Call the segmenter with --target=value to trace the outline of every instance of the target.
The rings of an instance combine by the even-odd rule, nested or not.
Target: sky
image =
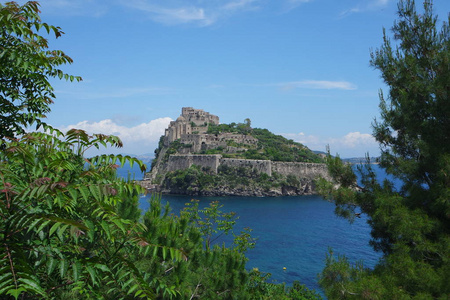
[[[370,66],[370,53],[382,45],[383,27],[391,37],[391,28],[396,17],[397,4],[395,0],[126,0],[41,0],[42,21],[60,27],[66,33],[59,39],[49,37],[50,48],[64,50],[75,62],[62,68],[68,73],[81,76],[84,80],[78,83],[52,80],[56,98],[46,122],[62,130],[77,128],[93,133],[116,134],[125,142],[121,150],[107,149],[102,152],[140,154],[153,153],[159,139],[170,122],[180,116],[182,107],[195,107],[219,116],[221,123],[242,122],[248,117],[253,127],[264,128],[305,145],[314,150],[324,151],[329,144],[331,153],[346,157],[377,156],[380,152],[377,144],[371,134],[374,118],[379,119],[378,94],[381,88],[386,95],[388,89],[383,83],[379,71]],[[434,0],[434,9],[441,23],[450,11],[450,0]]]

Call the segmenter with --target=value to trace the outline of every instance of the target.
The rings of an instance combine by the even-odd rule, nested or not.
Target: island
[[[320,177],[330,179],[323,155],[316,154],[305,146],[301,144],[272,133],[268,129],[252,128],[250,119],[245,119],[243,123],[220,124],[219,117],[203,110],[190,107],[183,107],[181,115],[175,120],[170,123],[164,134],[160,139],[158,147],[155,151],[155,158],[152,163],[150,172],[146,173],[141,183],[149,190],[167,194],[179,194],[197,196],[290,196],[316,194],[315,180]]]

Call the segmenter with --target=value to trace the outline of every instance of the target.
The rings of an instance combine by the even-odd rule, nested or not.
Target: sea
[[[299,281],[307,287],[318,291],[323,295],[318,284],[318,275],[324,267],[327,253],[331,251],[336,255],[345,255],[351,263],[361,262],[365,267],[373,268],[382,255],[374,251],[369,244],[371,227],[367,224],[367,217],[363,214],[352,223],[345,219],[338,217],[334,214],[335,204],[326,200],[319,196],[290,196],[288,197],[195,197],[200,203],[200,207],[208,206],[211,201],[218,201],[223,204],[222,211],[227,212],[235,212],[239,218],[236,223],[234,232],[238,234],[242,229],[247,227],[252,229],[252,237],[256,238],[256,247],[247,251],[248,262],[247,269],[257,268],[262,272],[270,273],[272,282],[291,284],[295,281]],[[169,202],[172,212],[177,214],[192,197],[176,195],[162,195],[163,203]],[[119,170],[120,176],[138,179],[143,177],[136,168],[125,167]],[[140,202],[140,208],[145,211],[149,208],[149,201],[152,195],[148,194],[141,197]],[[379,167],[374,166],[380,179],[387,177]],[[215,242],[229,244],[231,237],[226,237]]]

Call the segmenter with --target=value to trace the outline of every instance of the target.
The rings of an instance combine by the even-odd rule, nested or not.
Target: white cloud
[[[168,117],[153,120],[147,123],[143,123],[133,127],[128,127],[119,125],[111,119],[108,119],[97,122],[82,121],[76,124],[66,126],[58,129],[64,132],[72,128],[81,129],[86,131],[90,134],[97,133],[101,133],[109,135],[117,135],[122,140],[124,147],[117,152],[123,152],[135,154],[152,153],[155,149],[161,135],[163,135],[165,128],[167,128],[172,119]],[[105,152],[113,152],[108,150]]]
[[[282,83],[276,84],[284,90],[290,90],[298,88],[309,89],[328,89],[351,90],[355,90],[357,87],[353,84],[349,82],[345,81],[329,81],[309,80],[302,81],[298,81]]]
[[[281,134],[285,137],[301,143],[305,145],[312,150],[325,151],[328,144],[330,147],[331,154],[339,153],[341,157],[363,157],[368,151],[371,156],[379,156],[379,149],[378,144],[372,135],[367,133],[351,132],[339,138],[325,137],[310,135],[301,132],[299,133],[287,133]]]
[[[376,144],[377,144],[374,137],[370,134],[357,132],[350,132],[342,138],[340,139],[336,139],[335,142],[341,144],[346,147],[350,148],[354,148],[364,146],[370,146]]]
[[[229,2],[222,6],[223,9],[228,10],[249,9],[248,8],[252,6],[250,5],[258,0],[236,0],[238,1],[233,1]]]
[[[341,13],[341,17],[345,17],[351,14],[356,13],[371,11],[385,7],[392,0],[372,0],[368,1],[361,2],[356,6],[346,10]]]
[[[168,25],[188,24],[187,23],[203,26],[207,26],[213,24],[218,20],[227,16],[231,13],[237,13],[243,11],[252,10],[256,8],[253,4],[260,0],[244,0],[222,1],[216,1],[212,0],[208,1],[198,0],[189,1],[188,5],[186,1],[176,0],[158,0],[154,1],[138,0],[120,0],[120,3],[125,6],[147,13],[150,18],[154,21]]]
[[[136,0],[129,1],[123,2],[123,4],[132,8],[145,12],[149,14],[150,18],[157,22],[169,25],[173,25],[187,23],[198,23],[202,25],[208,25],[214,22],[213,18],[209,16],[206,16],[204,8],[193,6],[180,6],[171,8],[166,6],[153,4],[146,1]]]
[[[287,12],[300,6],[300,5],[314,1],[315,0],[286,0],[283,5],[284,5],[285,9],[285,12]]]

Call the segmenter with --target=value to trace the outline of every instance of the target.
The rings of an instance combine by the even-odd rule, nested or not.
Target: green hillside
[[[231,153],[227,151],[225,147],[219,147],[207,150],[203,150],[196,154],[220,154],[227,158],[236,158],[249,159],[266,160],[288,162],[306,162],[323,163],[322,157],[300,143],[295,142],[280,135],[276,135],[267,129],[255,128],[251,128],[248,123],[233,123],[229,124],[218,124],[220,125],[208,124],[207,134],[214,134],[219,135],[223,133],[231,133],[248,135],[258,139],[257,145],[252,145],[237,143],[231,140],[227,142],[227,146],[239,147],[243,150]],[[165,159],[171,154],[175,154],[182,148],[190,147],[190,145],[183,144],[178,141],[170,143]],[[158,155],[163,144],[160,141],[159,148],[154,151]]]

